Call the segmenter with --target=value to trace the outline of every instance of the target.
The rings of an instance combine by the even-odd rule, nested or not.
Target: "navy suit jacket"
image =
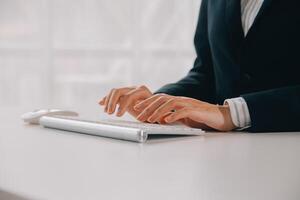
[[[199,18],[194,41],[197,55],[194,65],[186,77],[175,83],[167,85],[160,89],[155,93],[164,93],[172,95],[190,97],[209,102],[222,104],[225,99],[237,97],[242,97],[246,100],[250,113],[252,125],[248,130],[254,132],[277,131],[300,131],[300,76],[299,72],[300,64],[300,23],[299,0],[265,0],[261,9],[246,37],[244,37],[241,20],[240,0],[202,0]]]

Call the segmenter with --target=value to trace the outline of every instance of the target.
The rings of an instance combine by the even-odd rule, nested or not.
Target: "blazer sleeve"
[[[203,0],[201,4],[200,13],[194,41],[197,57],[194,63],[194,66],[184,78],[175,83],[169,84],[163,87],[154,93],[164,93],[176,96],[184,96],[194,98],[205,101],[212,102],[214,98],[214,82],[212,64],[210,49],[208,38],[207,25],[207,0]]]
[[[251,120],[251,126],[248,131],[255,132],[260,132],[299,131],[300,129],[300,85],[295,86],[287,87],[275,89],[254,93],[249,94],[241,95],[247,103],[249,109]]]

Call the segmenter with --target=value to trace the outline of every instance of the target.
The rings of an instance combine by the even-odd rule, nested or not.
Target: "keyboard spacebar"
[[[45,116],[40,119],[40,124],[46,128],[50,128],[80,133],[100,136],[112,138],[137,142],[145,142],[147,139],[147,133],[146,133],[140,129],[136,128],[123,127],[112,125],[96,123],[81,121],[77,121],[69,119],[65,119],[47,116]]]

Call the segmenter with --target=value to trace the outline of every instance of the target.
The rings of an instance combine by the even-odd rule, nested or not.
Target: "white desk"
[[[300,134],[295,133],[267,134],[213,134],[205,136],[151,140],[145,144],[141,144],[47,129],[36,126],[23,125],[18,116],[25,110],[2,109],[0,116],[0,200],[15,199],[80,200],[117,200],[121,199],[138,200],[170,199],[175,200],[287,200],[300,200]],[[3,115],[9,111],[14,112],[7,117]]]

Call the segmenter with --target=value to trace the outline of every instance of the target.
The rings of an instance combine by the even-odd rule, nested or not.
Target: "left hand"
[[[188,126],[196,128],[209,129],[213,129],[221,131],[230,131],[236,128],[233,123],[231,117],[229,108],[227,105],[221,106],[208,103],[200,101],[195,99],[184,97],[180,97],[163,94],[157,94],[137,104],[134,108],[141,113],[137,117],[138,120],[145,122],[167,124],[173,123],[178,121],[183,123]]]

